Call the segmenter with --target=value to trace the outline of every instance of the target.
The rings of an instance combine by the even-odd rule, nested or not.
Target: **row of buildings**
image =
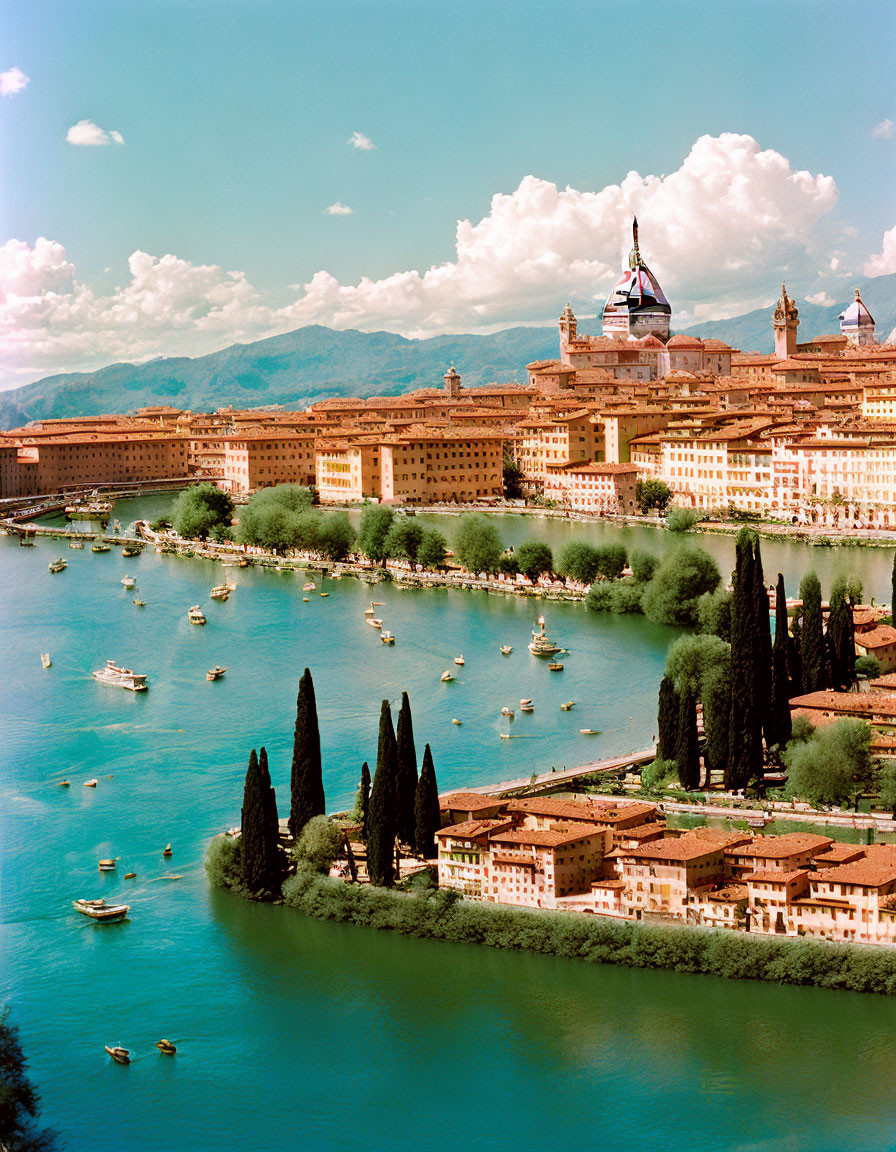
[[[506,800],[477,793],[455,793],[441,798],[443,828],[437,833],[439,885],[473,899],[523,907],[562,910],[634,920],[678,922],[762,933],[883,944],[896,943],[896,845],[846,845],[822,835],[795,833],[773,836],[701,828],[688,832],[671,831],[653,804],[632,800],[534,798]]]
[[[527,365],[525,381],[466,389],[453,365],[440,386],[391,397],[328,399],[296,411],[277,408],[192,413],[169,407],[142,408],[135,415],[49,419],[0,433],[0,498],[32,496],[98,484],[208,477],[237,494],[280,483],[316,484],[325,502],[338,503],[369,499],[408,505],[494,501],[503,497],[504,462],[515,461],[526,491],[578,512],[608,515],[633,513],[638,479],[659,478],[669,486],[677,503],[710,509],[736,509],[789,519],[840,524],[896,525],[896,339],[876,342],[874,320],[859,295],[841,316],[839,333],[799,343],[797,306],[783,287],[772,317],[776,351],[768,356],[742,352],[718,340],[670,334],[671,306],[640,253],[636,222],[629,266],[614,286],[603,309],[601,336],[583,336],[569,304],[560,315],[558,358]]]

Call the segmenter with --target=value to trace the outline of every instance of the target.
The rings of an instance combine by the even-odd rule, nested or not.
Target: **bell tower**
[[[577,321],[572,311],[570,303],[568,301],[559,320],[560,342],[560,347],[561,357],[567,352],[569,344],[577,339]]]
[[[781,360],[786,359],[796,353],[797,343],[797,330],[799,323],[799,314],[793,299],[787,296],[786,285],[782,283],[782,293],[776,305],[773,315],[773,325],[775,341],[775,355]]]
[[[457,372],[453,363],[450,368],[443,377],[446,393],[449,399],[456,399],[459,394],[461,383],[461,377]]]

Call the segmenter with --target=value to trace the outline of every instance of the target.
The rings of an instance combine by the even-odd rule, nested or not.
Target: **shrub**
[[[610,544],[596,549],[597,557],[597,573],[607,579],[619,579],[627,563],[627,556],[625,548],[619,544]]]
[[[663,785],[677,774],[677,766],[674,760],[664,760],[658,757],[642,769],[641,776],[642,787],[647,790],[658,788]]]
[[[424,528],[417,552],[417,562],[429,570],[435,570],[440,568],[444,565],[447,545],[444,535],[435,528]]]
[[[694,626],[697,621],[697,602],[704,593],[713,592],[721,582],[719,570],[713,558],[697,546],[681,543],[664,557],[644,594],[643,605],[645,614],[654,622],[682,626]]]
[[[490,573],[496,572],[503,549],[499,533],[485,514],[469,513],[462,516],[455,538],[454,550],[458,561],[464,568],[473,573],[485,572]]]
[[[549,546],[539,541],[525,541],[518,550],[516,558],[520,571],[532,581],[536,581],[542,574],[550,574],[553,566],[553,555]]]
[[[598,572],[598,550],[589,543],[580,541],[572,541],[563,546],[557,565],[557,571],[559,575],[582,584],[592,584]]]
[[[629,562],[634,578],[640,582],[646,584],[652,579],[659,561],[653,554],[642,550],[634,550],[629,557]]]
[[[344,838],[343,832],[337,824],[325,815],[319,815],[311,818],[305,825],[293,850],[293,858],[298,865],[303,865],[317,873],[327,874],[335,861],[343,850]]]
[[[701,510],[676,506],[668,510],[666,517],[666,526],[670,531],[678,533],[686,533],[695,527],[702,518]]]
[[[869,654],[856,658],[854,668],[857,676],[868,678],[876,678],[880,676],[881,672],[881,665],[878,659],[874,656]]]
[[[204,866],[209,881],[213,886],[231,889],[237,891],[243,892],[241,849],[239,839],[222,833],[212,839],[206,851]]]
[[[231,496],[212,483],[203,483],[191,487],[180,493],[174,505],[171,516],[172,522],[177,533],[186,539],[205,539],[216,525],[228,525],[233,515],[234,506]]]

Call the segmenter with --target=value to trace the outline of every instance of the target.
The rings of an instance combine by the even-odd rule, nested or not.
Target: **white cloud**
[[[319,322],[335,328],[387,329],[411,336],[450,331],[482,331],[520,323],[553,323],[567,297],[582,312],[593,315],[614,280],[630,246],[631,215],[639,214],[641,251],[667,291],[677,320],[686,314],[696,322],[765,306],[783,276],[796,292],[800,282],[816,281],[832,256],[824,219],[838,200],[832,178],[792,169],[787,159],[774,151],[762,151],[750,136],[700,137],[677,171],[663,177],[630,172],[620,183],[595,191],[579,191],[527,175],[515,191],[493,195],[488,213],[477,222],[457,222],[455,258],[441,264],[343,284],[326,270],[317,271],[282,308],[273,306],[238,272],[227,272],[215,265],[195,266],[174,256],[131,255],[129,282],[108,295],[79,282],[62,246],[45,239],[31,247],[13,240],[0,253],[0,319],[0,360],[16,367],[8,385],[55,371],[95,368],[115,360],[198,354],[232,343]]]
[[[7,96],[15,95],[23,91],[29,82],[29,77],[16,66],[6,71],[0,73],[0,95]]]
[[[881,253],[872,254],[864,267],[865,276],[874,277],[896,272],[896,226],[883,233]]]
[[[821,306],[833,306],[835,302],[833,298],[829,296],[827,292],[823,291],[811,294],[807,294],[805,298],[809,303]]]
[[[893,137],[894,133],[894,124],[891,119],[886,118],[876,125],[872,131],[872,137],[879,139],[889,139]]]
[[[359,131],[354,131],[346,143],[351,145],[356,149],[365,151],[374,150],[376,147],[368,136]]]
[[[112,144],[124,144],[124,140],[120,132],[114,130],[108,131],[103,129],[90,120],[85,118],[67,130],[66,141],[71,144],[79,146],[100,146]]]
[[[326,208],[325,212],[330,215],[337,216],[345,216],[353,214],[353,210],[352,208],[337,201]]]

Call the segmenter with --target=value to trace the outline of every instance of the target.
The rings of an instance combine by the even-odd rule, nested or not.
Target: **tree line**
[[[363,763],[355,813],[367,852],[367,867],[371,883],[388,888],[397,880],[401,850],[431,860],[436,852],[435,834],[440,826],[438,789],[430,744],[426,744],[419,770],[409,696],[403,692],[396,731],[389,700],[382,701],[376,767],[372,780],[367,762]],[[277,897],[290,867],[280,844],[277,798],[269,774],[266,748],[251,751],[244,784],[240,839],[219,836],[212,844],[205,864],[211,880],[224,886],[236,887],[259,900]],[[337,857],[345,852],[353,878],[357,878],[350,842],[339,826],[325,815],[321,744],[315,692],[310,670],[306,668],[299,682],[290,782],[289,833],[295,843],[292,863],[325,873]]]

